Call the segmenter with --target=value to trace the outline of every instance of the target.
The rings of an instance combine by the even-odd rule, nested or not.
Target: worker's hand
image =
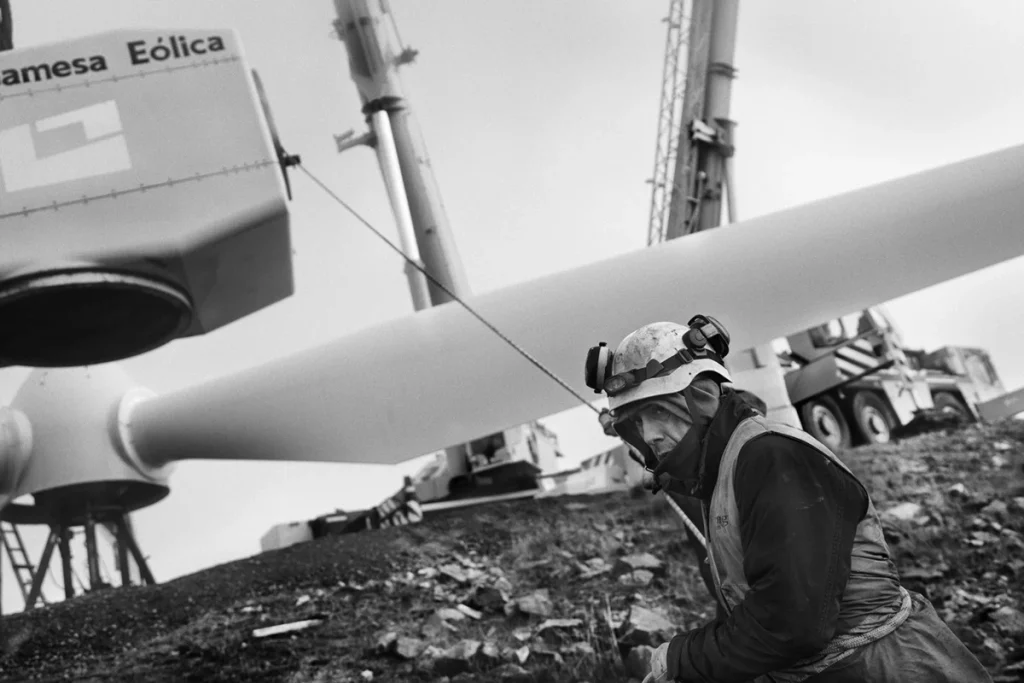
[[[643,683],[668,683],[668,664],[667,660],[669,643],[664,643],[654,650],[651,659],[651,672],[644,678]]]
[[[645,471],[641,480],[641,484],[644,489],[651,491],[655,494],[662,490],[667,490],[672,483],[671,477],[667,474],[662,474],[657,479],[652,471]]]
[[[614,419],[609,409],[605,408],[599,412],[599,421],[605,434],[611,437],[616,437],[617,434],[614,428]]]

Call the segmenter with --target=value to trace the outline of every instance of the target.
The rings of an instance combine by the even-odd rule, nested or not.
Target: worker
[[[699,536],[692,531],[690,525],[684,525],[684,532],[690,545],[695,553],[699,572],[710,595],[715,596],[715,589],[703,536]],[[699,500],[673,491],[665,491],[665,495],[671,497],[681,512],[695,528],[702,528],[702,514]],[[767,411],[766,403],[752,392],[733,388],[737,398],[744,402],[760,415],[765,415]],[[599,421],[605,434],[612,437],[618,436],[614,427],[614,419],[610,411],[606,408],[599,411]],[[643,463],[642,455],[634,448],[625,442],[630,457]],[[653,481],[649,476],[645,478],[646,487],[650,488]],[[717,613],[721,618],[723,614],[721,606],[717,606]]]
[[[646,683],[672,681],[853,683],[963,683],[992,682],[979,661],[943,623],[927,599],[902,587],[875,508],[865,487],[834,454],[803,431],[766,419],[735,394],[724,361],[730,344],[727,330],[712,317],[695,315],[686,326],[664,321],[645,325],[627,336],[613,352],[603,343],[589,350],[586,366],[587,385],[607,395],[616,433],[641,453],[651,473],[652,491],[663,489],[695,498],[700,502],[719,617],[708,624],[677,635],[654,650]]]

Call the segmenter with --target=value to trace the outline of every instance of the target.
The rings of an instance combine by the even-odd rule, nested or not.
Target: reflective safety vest
[[[858,648],[873,642],[890,633],[906,620],[911,604],[909,593],[900,586],[898,596],[890,600],[878,597],[893,593],[894,585],[899,586],[897,573],[885,540],[877,512],[869,497],[867,513],[857,527],[852,551],[850,575],[841,601],[839,619],[834,637],[822,651],[784,670],[771,673],[771,679],[780,683],[794,683],[802,681],[850,655]],[[813,448],[852,476],[852,472],[827,448],[805,432],[754,415],[742,421],[732,434],[722,455],[718,477],[704,521],[709,550],[708,557],[720,604],[730,613],[744,598],[749,588],[743,569],[743,555],[738,512],[734,486],[734,472],[740,451],[751,439],[768,433],[793,438]]]

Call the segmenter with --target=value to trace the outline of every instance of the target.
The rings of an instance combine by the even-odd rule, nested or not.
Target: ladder
[[[0,541],[6,549],[14,573],[18,581],[21,592],[26,604],[26,609],[38,606],[44,606],[48,604],[45,598],[40,594],[35,605],[27,605],[28,599],[32,587],[35,574],[34,568],[25,550],[24,544],[16,526],[11,522],[0,521]]]

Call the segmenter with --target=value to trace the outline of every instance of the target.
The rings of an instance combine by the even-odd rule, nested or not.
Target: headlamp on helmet
[[[645,367],[625,371],[613,375],[612,370],[614,354],[604,341],[589,349],[585,366],[585,383],[597,393],[604,393],[610,397],[618,395],[650,379],[670,374],[681,367],[698,359],[710,359],[722,365],[729,350],[730,337],[723,325],[711,316],[697,315],[688,321],[688,330],[682,337],[684,348],[677,349],[670,357],[660,360],[651,358]]]

